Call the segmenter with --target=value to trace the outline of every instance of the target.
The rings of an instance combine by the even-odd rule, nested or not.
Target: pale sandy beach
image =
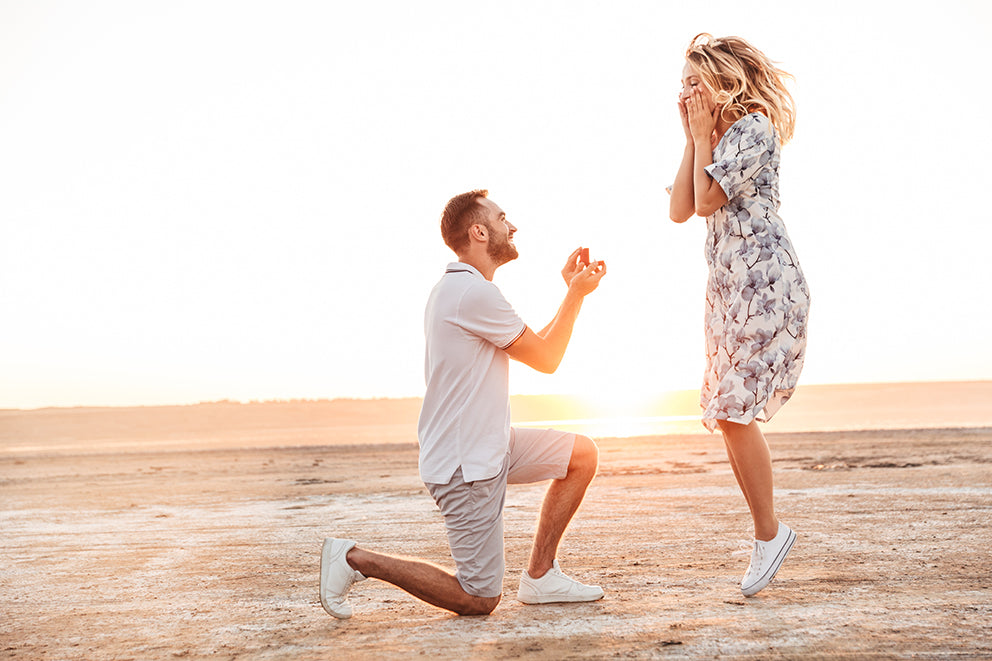
[[[827,431],[770,431],[780,514],[800,534],[796,546],[776,580],[756,598],[744,599],[736,585],[748,561],[749,521],[718,437],[696,434],[600,439],[601,470],[560,549],[563,569],[606,590],[606,599],[593,604],[525,606],[514,599],[544,485],[510,487],[506,517],[507,567],[504,601],[490,617],[459,618],[428,606],[386,584],[369,579],[353,588],[354,618],[342,622],[325,615],[317,600],[319,546],[324,535],[349,537],[383,551],[420,556],[451,567],[439,514],[418,478],[415,439],[406,436],[415,402],[379,402],[393,417],[366,418],[372,403],[333,416],[339,435],[332,439],[314,404],[257,405],[142,409],[58,409],[0,412],[0,503],[3,613],[0,640],[5,659],[156,659],[189,658],[273,659],[538,658],[978,658],[992,656],[992,424],[988,416],[987,382],[967,409],[973,418],[958,427]]]

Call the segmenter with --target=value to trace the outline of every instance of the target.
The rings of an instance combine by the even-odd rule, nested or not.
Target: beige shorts
[[[456,576],[466,593],[480,597],[496,597],[502,593],[502,581],[505,570],[503,540],[503,512],[507,484],[521,484],[565,477],[575,441],[575,433],[550,430],[511,428],[509,450],[500,473],[493,478],[466,483],[459,468],[447,485],[427,483],[426,486],[443,514],[452,556],[457,567]]]

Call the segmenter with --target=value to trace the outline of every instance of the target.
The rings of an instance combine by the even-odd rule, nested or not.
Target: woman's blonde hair
[[[742,38],[733,36],[716,38],[707,33],[701,33],[692,40],[686,52],[686,59],[699,74],[706,85],[713,91],[716,104],[722,106],[721,116],[735,121],[752,112],[763,112],[778,131],[781,143],[785,144],[792,138],[795,124],[795,107],[794,100],[784,84],[784,78],[795,79],[792,75],[779,68],[765,55]]]

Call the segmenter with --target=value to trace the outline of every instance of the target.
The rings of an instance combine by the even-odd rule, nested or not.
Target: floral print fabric
[[[779,201],[778,176],[781,149],[774,128],[763,114],[753,113],[742,118],[729,128],[714,151],[714,162],[705,169],[727,194],[728,202],[707,219],[708,232],[705,253],[709,271],[705,305],[706,367],[701,397],[703,423],[711,432],[717,428],[717,419],[746,424],[755,419],[767,421],[793,394],[803,365],[810,296],[808,287],[782,219],[778,215]]]

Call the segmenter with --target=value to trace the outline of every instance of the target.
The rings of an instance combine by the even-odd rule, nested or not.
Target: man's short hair
[[[488,197],[488,190],[479,189],[457,195],[449,200],[445,207],[441,217],[440,225],[442,237],[446,245],[458,254],[466,248],[469,242],[468,230],[474,223],[482,223],[488,226],[482,206],[478,204],[478,199]]]

